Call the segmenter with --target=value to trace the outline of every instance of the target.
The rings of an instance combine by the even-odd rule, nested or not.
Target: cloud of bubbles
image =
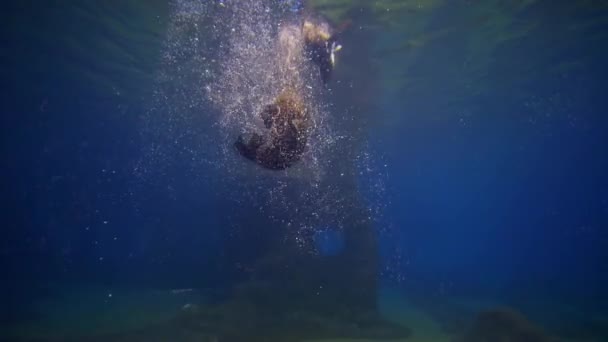
[[[344,185],[327,180],[327,174],[331,172],[332,159],[340,155],[338,147],[345,137],[335,133],[335,119],[330,115],[331,93],[322,83],[317,66],[304,57],[300,27],[302,13],[293,9],[293,2],[275,0],[221,1],[175,0],[172,4],[172,11],[165,38],[151,107],[143,118],[144,157],[138,171],[146,177],[166,178],[175,173],[191,178],[193,182],[211,182],[225,184],[226,195],[243,204],[259,203],[260,211],[303,234],[311,235],[319,227],[342,228],[353,207],[353,190],[345,192]],[[285,87],[294,87],[303,95],[313,119],[313,127],[306,151],[301,161],[289,169],[279,172],[264,169],[239,155],[232,145],[241,133],[263,130],[262,121],[258,114],[265,105],[270,104]]]

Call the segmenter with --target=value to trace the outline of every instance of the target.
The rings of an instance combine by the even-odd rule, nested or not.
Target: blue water
[[[211,32],[211,25],[224,22],[221,12],[197,13],[241,6],[238,2],[132,1],[118,3],[9,1],[1,12],[2,151],[0,263],[3,275],[0,290],[0,341],[305,341],[343,339],[426,341],[495,341],[519,329],[528,333],[505,341],[547,341],[548,335],[560,341],[608,341],[608,98],[604,95],[608,85],[608,6],[602,1],[453,2],[441,1],[311,2],[268,5],[274,15],[294,18],[306,11],[321,13],[346,29],[340,36],[343,47],[331,82],[319,97],[326,104],[333,142],[314,154],[320,166],[305,158],[295,171],[267,172],[226,149],[232,139],[218,121],[223,111],[205,98],[204,85],[219,83],[221,62],[226,56],[228,29]],[[486,313],[500,312],[488,336],[481,333]]]

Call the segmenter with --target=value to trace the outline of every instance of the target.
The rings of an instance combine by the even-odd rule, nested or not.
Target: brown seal
[[[293,89],[287,89],[278,96],[273,104],[265,106],[260,115],[267,130],[264,135],[252,133],[247,140],[242,134],[234,144],[240,154],[266,168],[276,170],[282,170],[291,166],[300,159],[305,150],[311,126],[311,119],[309,111],[299,93]]]

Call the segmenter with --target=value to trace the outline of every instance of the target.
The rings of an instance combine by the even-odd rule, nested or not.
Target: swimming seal
[[[335,63],[335,54],[343,48],[338,44],[336,36],[328,22],[323,20],[308,18],[303,21],[302,28],[302,33],[304,40],[305,47],[307,55],[313,62],[319,66],[320,73],[323,83],[327,83],[330,79]]]
[[[240,135],[235,143],[235,147],[240,154],[266,168],[274,170],[282,170],[291,166],[301,159],[306,147],[311,125],[310,113],[298,92],[293,89],[289,89],[282,92],[272,104],[265,106],[260,115],[266,129],[265,134],[251,133],[246,136]]]

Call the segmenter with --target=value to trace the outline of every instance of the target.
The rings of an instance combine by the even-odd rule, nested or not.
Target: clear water
[[[1,12],[2,130],[2,218],[0,304],[0,341],[452,341],[457,342],[608,341],[608,132],[608,67],[608,4],[604,1],[528,1],[362,0],[263,1],[130,0],[118,2],[7,1]],[[256,113],[296,76],[315,123],[302,161],[284,171],[268,171],[239,156],[232,146],[238,134],[261,127]],[[323,17],[336,28],[341,46],[331,81],[324,87],[314,66],[307,59],[281,66],[280,31],[310,15]]]

